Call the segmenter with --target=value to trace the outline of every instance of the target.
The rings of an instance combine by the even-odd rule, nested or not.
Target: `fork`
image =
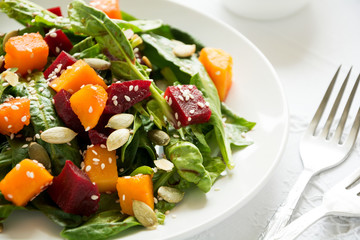
[[[299,149],[301,158],[303,163],[303,169],[298,179],[283,203],[277,210],[271,219],[265,231],[261,234],[260,239],[265,240],[270,239],[288,223],[300,197],[306,186],[312,177],[320,172],[336,166],[343,162],[349,155],[354,145],[358,134],[360,123],[360,108],[357,114],[355,120],[346,141],[342,142],[342,138],[344,127],[348,117],[350,108],[352,104],[360,79],[360,74],[353,87],[344,109],[337,127],[334,133],[330,133],[331,127],[351,73],[350,69],[341,87],[322,130],[318,130],[321,133],[317,133],[318,126],[336,82],[341,66],[337,70],[320,104],[301,141]]]
[[[323,217],[330,215],[335,215],[339,216],[352,217],[360,216],[360,203],[359,199],[360,193],[360,187],[359,183],[360,177],[360,169],[357,169],[352,175],[346,178],[332,188],[324,194],[323,200],[321,205],[317,207],[306,213],[291,223],[274,236],[273,240],[290,240],[294,239],[315,222]]]

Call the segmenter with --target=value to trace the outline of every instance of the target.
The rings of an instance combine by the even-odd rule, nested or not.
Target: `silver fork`
[[[346,178],[332,188],[324,194],[323,201],[321,205],[317,207],[306,213],[291,223],[279,232],[273,239],[280,240],[290,240],[294,239],[315,222],[323,217],[330,215],[335,215],[339,216],[352,217],[360,216],[360,203],[359,199],[360,193],[360,187],[359,183],[360,177],[360,169],[357,169],[351,176]]]
[[[279,207],[267,226],[266,230],[261,234],[260,239],[266,240],[270,239],[283,228],[284,228],[289,221],[299,199],[307,184],[313,176],[320,172],[336,166],[344,161],[350,153],[356,140],[358,134],[360,123],[360,108],[357,113],[356,118],[349,134],[346,140],[342,143],[342,137],[344,128],[360,79],[360,74],[353,87],[340,119],[339,123],[334,133],[330,135],[330,129],[344,92],[352,69],[350,69],[344,81],[332,107],[324,127],[319,134],[316,134],[316,130],[323,114],[337,79],[341,65],[336,72],[319,106],[300,143],[300,154],[303,164],[303,170],[295,184],[289,193],[288,196],[281,206]]]

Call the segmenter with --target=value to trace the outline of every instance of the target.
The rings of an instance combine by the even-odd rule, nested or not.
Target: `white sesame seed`
[[[96,195],[92,195],[91,198],[93,200],[97,200],[99,197]]]
[[[88,110],[89,113],[92,113],[93,111],[93,109],[91,105]]]
[[[93,158],[94,163],[95,162],[99,162],[101,160],[97,158]]]
[[[27,118],[27,116],[23,116],[21,119],[21,123],[22,121],[23,123],[26,122]]]
[[[190,117],[188,117],[188,121],[191,122],[192,118]]]
[[[98,155],[98,153],[94,150],[91,151],[96,155]]]
[[[221,73],[222,72],[219,71],[215,72],[215,74],[219,76]]]
[[[134,88],[135,93],[137,90],[138,92],[139,87],[137,84]]]
[[[21,147],[23,148],[27,148],[28,146],[28,144],[25,144]]]
[[[21,165],[20,164],[16,164],[15,168],[17,169],[15,170],[19,170]]]
[[[198,102],[197,104],[200,108],[204,108],[205,106],[202,102]]]
[[[178,120],[178,113],[176,111],[175,115],[175,119]]]
[[[60,53],[60,48],[58,47],[56,47],[55,51],[57,52],[55,53]]]
[[[194,114],[195,113],[195,109],[194,111],[193,109],[189,111],[189,113]]]
[[[52,84],[51,86],[55,88],[56,86],[57,88],[57,84]]]
[[[97,87],[93,86],[91,86],[91,89],[96,90],[97,90]]]
[[[129,91],[131,92],[134,88],[134,86],[132,85],[129,86]]]
[[[85,171],[88,172],[91,170],[91,166],[89,164],[87,167],[86,165]]]
[[[89,131],[91,129],[89,125],[85,130],[85,131]]]
[[[8,129],[12,128],[12,125],[8,125]]]
[[[8,117],[5,116],[4,119],[7,123],[8,121]]]
[[[177,97],[182,101],[184,101],[184,98],[180,95]]]
[[[118,101],[117,100],[113,100],[114,107],[115,106],[119,105],[118,104]]]
[[[122,195],[122,200],[125,201],[125,194]]]
[[[168,96],[165,96],[165,100],[168,101]]]
[[[11,194],[7,194],[7,196],[9,199],[13,199],[13,195]]]
[[[188,85],[188,89],[193,89],[194,86],[192,85]]]
[[[82,170],[85,166],[85,163],[82,161],[80,165],[80,166]]]
[[[12,104],[11,109],[15,110],[19,110],[19,107],[15,105],[13,105]]]
[[[131,101],[130,97],[126,95],[124,95],[125,100],[129,102]]]
[[[106,147],[106,145],[105,144],[101,144],[100,147],[105,149]]]
[[[112,97],[113,102],[114,101],[118,99],[118,95],[117,97],[116,95]]]
[[[206,102],[205,104],[208,108],[210,106],[209,102]]]
[[[109,164],[113,163],[112,162],[112,158],[110,156],[108,159]]]
[[[34,173],[30,171],[27,171],[26,173],[27,177],[31,178],[32,180],[34,177]]]
[[[172,104],[172,98],[169,98],[168,104],[171,106]]]
[[[174,134],[173,136],[174,138],[178,138],[181,137],[177,134]]]
[[[177,123],[178,127],[182,126],[181,125],[181,122],[179,120]]]
[[[101,166],[102,171],[105,167],[105,164],[103,162],[101,165]]]

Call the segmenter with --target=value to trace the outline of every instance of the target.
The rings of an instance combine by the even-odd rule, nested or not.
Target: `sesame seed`
[[[190,117],[188,117],[188,121],[191,122],[192,118]]]
[[[215,72],[215,74],[219,76],[221,73],[222,72],[219,71]]]
[[[177,123],[178,127],[182,126],[181,125],[181,122],[179,120]]]
[[[99,197],[96,195],[92,195],[91,198],[93,200],[97,200]]]
[[[81,162],[80,166],[82,170],[85,166],[85,163],[83,162]]]
[[[5,116],[4,119],[7,123],[8,121],[8,117]]]
[[[94,163],[95,162],[99,162],[101,160],[97,158],[93,158]]]
[[[57,37],[57,33],[53,32],[49,34],[51,36],[49,37],[56,38]]]
[[[132,85],[129,86],[129,91],[131,92],[134,88],[134,86]]]
[[[30,52],[32,52],[32,49],[28,47],[26,47],[26,50]]]
[[[192,85],[188,85],[189,90],[190,89],[193,89],[194,86]]]
[[[28,144],[25,144],[21,147],[23,148],[27,148],[28,146]]]
[[[91,89],[96,90],[97,90],[97,87],[93,86],[91,86]]]
[[[19,107],[15,105],[13,105],[12,104],[11,109],[15,110],[19,110]]]
[[[172,98],[169,98],[168,104],[171,106],[172,104]]]
[[[174,138],[178,138],[181,137],[177,134],[174,134],[173,136]]]
[[[9,194],[7,194],[7,196],[9,199],[13,199],[13,195]]]
[[[103,162],[101,165],[101,166],[102,171],[105,167],[105,164]]]
[[[176,111],[175,115],[175,119],[178,120],[178,113]]]
[[[56,47],[55,51],[57,52],[55,53],[60,53],[60,48],[58,47]]]
[[[113,100],[114,107],[115,106],[119,105],[118,104],[118,101],[117,100]]]
[[[109,164],[113,163],[112,162],[112,158],[110,156],[108,159]]]
[[[205,106],[202,102],[198,102],[197,104],[200,108],[204,108]]]
[[[22,121],[23,123],[26,122],[27,118],[27,116],[23,116],[21,119],[21,123]]]
[[[35,134],[35,138],[38,139],[40,139],[40,134],[36,133],[38,134]]]
[[[53,86],[54,88],[57,87],[57,84],[52,84],[52,88]]]
[[[168,96],[165,96],[165,100],[168,101]]]
[[[85,130],[85,131],[89,131],[91,128],[88,126]]]
[[[194,114],[195,113],[195,109],[194,111],[193,109],[189,111],[189,113]]]
[[[12,128],[12,125],[8,125],[8,129]]]
[[[17,169],[15,170],[19,170],[21,165],[20,164],[16,164],[15,168]]]
[[[93,111],[93,109],[91,105],[88,110],[89,113],[92,113]]]
[[[86,165],[85,171],[88,172],[91,170],[91,166],[89,164],[87,167]]]
[[[184,101],[184,99],[180,94],[178,98],[182,101]]]
[[[139,90],[139,86],[137,84],[134,88],[134,90],[135,92]]]
[[[100,147],[105,149],[106,147],[106,145],[105,144],[101,144]]]
[[[129,102],[131,101],[130,97],[126,95],[124,95],[125,100]]]
[[[98,153],[94,150],[91,151],[96,155],[98,155]]]
[[[118,97],[116,95],[112,97],[113,102],[114,101],[118,99]]]
[[[125,194],[122,195],[122,200],[125,201]]]
[[[34,177],[34,172],[28,171],[26,173],[27,177],[31,178],[32,180]]]
[[[205,104],[208,108],[210,106],[209,102],[206,102]]]

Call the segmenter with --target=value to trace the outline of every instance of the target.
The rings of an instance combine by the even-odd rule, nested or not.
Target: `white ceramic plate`
[[[157,230],[131,230],[119,236],[126,240],[135,239],[179,239],[191,236],[216,224],[243,206],[260,190],[273,171],[282,153],[287,138],[288,128],[288,114],[287,105],[281,84],[272,66],[264,56],[253,44],[237,31],[221,22],[192,9],[182,6],[174,1],[154,0],[121,0],[121,8],[139,18],[160,19],[180,29],[187,31],[206,45],[221,48],[230,53],[234,59],[234,83],[226,102],[240,115],[251,121],[257,122],[257,127],[248,135],[255,140],[255,144],[243,150],[234,153],[236,168],[217,181],[210,193],[204,194],[196,190],[187,194],[183,202],[176,207],[167,218],[164,226],[160,226]],[[59,238],[60,228],[38,213],[16,212],[8,220],[5,225],[5,231],[1,234],[0,238],[26,238],[39,239],[44,236],[46,239]],[[4,32],[15,29],[17,26],[14,21],[10,20],[4,15],[0,15],[1,24],[0,31]],[[67,1],[57,1],[37,0],[42,6],[49,7],[61,4],[64,10]]]

